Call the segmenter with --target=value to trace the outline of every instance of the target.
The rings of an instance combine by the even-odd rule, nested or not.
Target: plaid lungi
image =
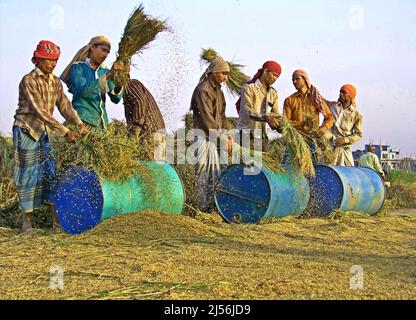
[[[41,207],[42,202],[55,203],[56,185],[57,181],[56,162],[49,140],[48,135],[46,131],[41,134],[39,141],[35,141],[30,135],[27,129],[15,126],[13,129],[13,136],[15,167],[14,174],[21,212],[30,212]]]

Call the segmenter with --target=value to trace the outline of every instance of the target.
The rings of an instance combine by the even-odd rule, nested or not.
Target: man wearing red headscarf
[[[250,137],[250,147],[252,148],[254,139],[262,141],[262,152],[267,152],[269,148],[269,141],[266,130],[265,124],[266,122],[274,129],[280,130],[279,118],[281,118],[278,107],[278,96],[276,91],[272,86],[281,75],[282,69],[280,65],[274,61],[267,61],[252,79],[241,88],[241,97],[236,104],[239,115],[237,126],[237,130],[239,133],[239,139],[242,146],[247,139],[242,138],[246,135]],[[248,148],[249,146],[244,146]]]
[[[361,140],[363,134],[362,132],[363,116],[358,110],[355,100],[357,93],[356,89],[352,84],[348,84],[341,87],[338,102],[327,102],[334,117],[335,123],[328,137],[332,142],[334,147],[335,157],[334,165],[345,166],[354,166],[353,156],[351,146]]]
[[[31,217],[34,210],[40,208],[42,202],[50,205],[54,229],[58,229],[59,223],[56,214],[55,206],[56,170],[56,163],[49,140],[48,131],[52,130],[71,141],[76,140],[77,134],[66,127],[52,116],[56,105],[62,116],[68,121],[78,126],[81,131],[85,131],[82,121],[63,92],[62,83],[53,73],[60,55],[60,48],[52,42],[43,40],[39,43],[33,56],[32,61],[36,68],[24,76],[19,86],[19,95],[18,108],[14,116],[15,120],[13,126],[13,141],[15,153],[15,179],[20,209],[23,214],[22,232],[26,232],[32,229]]]

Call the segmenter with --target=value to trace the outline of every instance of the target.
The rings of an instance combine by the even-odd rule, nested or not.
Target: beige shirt
[[[64,136],[69,130],[52,116],[56,105],[63,117],[68,121],[78,125],[82,125],[82,121],[68,99],[63,92],[63,88],[59,78],[52,74],[45,75],[40,69],[36,68],[25,76],[22,80],[19,86],[19,96],[18,109],[16,110],[14,126],[26,128],[34,139],[38,141],[42,133],[49,128]]]
[[[363,119],[362,114],[358,111],[357,107],[352,105],[344,109],[341,104],[333,101],[330,105],[330,109],[334,117],[335,123],[331,130],[332,136],[334,140],[339,137],[343,137],[346,141],[346,146],[351,145],[361,140],[363,135],[362,131]]]
[[[262,89],[262,84],[259,79],[254,83],[243,85],[241,91],[241,107],[237,126],[237,130],[248,129],[252,130],[257,129],[261,129],[265,130],[265,123],[263,122],[256,121],[250,118],[251,114],[257,116],[267,114],[273,114],[280,115],[278,107],[278,96],[276,90],[270,87],[265,94]]]

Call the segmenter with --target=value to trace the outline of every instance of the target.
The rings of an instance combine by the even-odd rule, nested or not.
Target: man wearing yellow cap
[[[123,88],[115,85],[113,81],[113,77],[117,71],[128,71],[129,66],[125,67],[122,61],[116,61],[110,70],[104,67],[103,64],[111,50],[111,42],[104,36],[98,36],[91,39],[90,43],[79,50],[71,62],[64,71],[60,77],[63,82],[67,84],[69,92],[73,94],[73,99],[72,103],[82,120],[90,126],[99,130],[106,129],[109,122],[106,107],[106,94],[108,94],[112,102],[117,104],[122,100]]]
[[[335,123],[331,130],[330,134],[328,136],[332,141],[334,147],[335,157],[334,165],[345,166],[354,166],[354,163],[351,146],[361,140],[363,134],[362,131],[363,117],[361,113],[359,112],[355,102],[356,92],[356,88],[352,85],[348,84],[341,87],[339,98],[337,102],[327,102],[334,117]]]

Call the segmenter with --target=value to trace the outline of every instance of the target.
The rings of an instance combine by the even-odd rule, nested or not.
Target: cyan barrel
[[[358,211],[367,213],[371,215],[375,214],[381,210],[385,200],[385,188],[383,179],[377,172],[369,168],[361,167],[345,167],[318,165],[316,168],[316,176],[310,178],[311,198],[305,213],[317,216],[327,216],[335,210],[348,211]]]
[[[132,177],[128,180],[123,182],[116,182],[100,178],[95,172],[79,167],[70,167],[63,174],[58,184],[56,202],[57,214],[63,229],[70,234],[78,234],[86,231],[94,227],[101,221],[116,215],[131,213],[147,210],[159,211],[167,214],[176,215],[181,214],[185,200],[185,195],[181,179],[174,168],[167,163],[159,162],[143,162],[143,172]]]
[[[309,199],[309,187],[307,179],[298,172],[289,167],[285,167],[288,172],[275,172],[265,167],[261,168],[253,167],[251,171],[259,174],[247,174],[248,168],[243,164],[230,166],[221,177],[215,189],[215,199],[217,207],[220,213],[225,220],[232,223],[256,223],[263,219],[273,217],[283,217],[293,215],[297,216],[302,214],[308,203]]]

